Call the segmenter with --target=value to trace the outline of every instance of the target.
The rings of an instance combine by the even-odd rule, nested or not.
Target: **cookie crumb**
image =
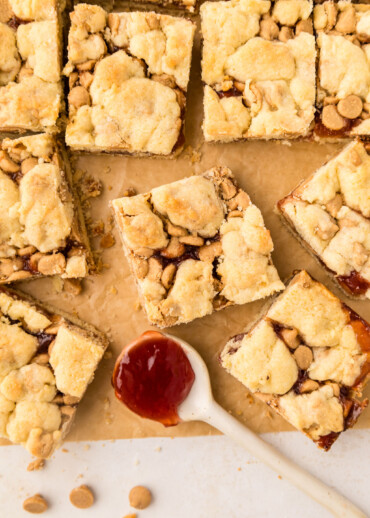
[[[69,497],[71,502],[75,507],[81,509],[86,509],[90,507],[94,504],[94,496],[90,488],[86,485],[82,485],[78,487],[71,490]]]
[[[23,509],[28,512],[34,514],[40,514],[46,511],[49,507],[47,502],[44,497],[43,498],[40,494],[36,494],[32,496],[23,501]]]
[[[27,471],[35,471],[43,469],[43,468],[45,465],[45,460],[40,458],[39,458],[29,463],[29,464],[27,467]]]
[[[84,450],[86,451],[90,450],[90,445],[89,444],[85,444],[84,446]]]
[[[129,494],[129,500],[130,506],[139,509],[143,509],[147,508],[150,504],[152,500],[152,495],[149,489],[143,486],[136,486],[132,488]]]
[[[123,517],[124,518],[137,518],[137,514],[135,513],[131,514],[128,514]]]
[[[122,195],[124,197],[130,197],[136,195],[136,190],[134,188],[130,187],[124,191]]]
[[[114,236],[110,233],[105,233],[107,234],[104,234],[100,241],[100,247],[105,249],[110,248],[115,245],[115,240]]]

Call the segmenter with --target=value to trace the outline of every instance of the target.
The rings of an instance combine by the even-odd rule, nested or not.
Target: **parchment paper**
[[[142,194],[154,187],[198,173],[216,165],[229,166],[239,182],[262,211],[267,226],[271,231],[275,247],[273,259],[282,279],[288,278],[294,269],[304,268],[325,284],[366,319],[370,319],[370,302],[355,302],[348,300],[333,284],[324,271],[287,231],[273,211],[274,204],[306,177],[338,152],[345,144],[320,145],[312,142],[292,142],[288,144],[276,142],[256,142],[214,145],[203,144],[201,129],[202,109],[202,90],[200,78],[200,61],[199,40],[194,48],[192,74],[188,96],[186,128],[187,145],[198,151],[200,155],[189,150],[176,160],[138,159],[113,156],[80,156],[77,161],[77,167],[88,172],[103,182],[104,189],[102,195],[91,202],[92,219],[108,221],[111,214],[107,201],[122,195],[127,188],[132,187]],[[137,308],[137,292],[121,247],[117,232],[112,230],[117,244],[103,252],[103,261],[108,267],[100,274],[84,281],[84,289],[81,295],[74,297],[64,292],[57,292],[55,280],[45,279],[24,283],[20,287],[35,296],[66,310],[76,312],[79,316],[108,334],[111,340],[111,358],[103,359],[94,379],[81,403],[69,440],[87,440],[129,438],[156,436],[186,436],[217,433],[204,423],[185,423],[166,429],[162,425],[137,417],[115,399],[110,380],[115,359],[124,345],[149,328],[143,311]],[[172,327],[169,332],[188,341],[197,348],[208,365],[216,400],[230,412],[257,432],[286,431],[292,428],[264,404],[256,401],[241,384],[223,370],[218,363],[218,355],[229,337],[242,331],[249,322],[257,317],[266,300],[245,305],[230,307],[189,324]],[[370,427],[370,409],[368,408],[359,420],[358,427]],[[99,248],[99,237],[93,240],[94,248]]]

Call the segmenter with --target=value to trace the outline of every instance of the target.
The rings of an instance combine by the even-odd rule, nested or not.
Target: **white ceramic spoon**
[[[336,516],[342,518],[368,518],[363,512],[343,496],[303,469],[287,458],[223,409],[213,398],[208,370],[203,360],[193,347],[179,338],[168,334],[162,333],[180,345],[188,357],[195,375],[195,381],[186,399],[178,408],[178,414],[182,421],[200,420],[206,422],[219,430],[243,447],[255,457],[260,460],[330,511]]]

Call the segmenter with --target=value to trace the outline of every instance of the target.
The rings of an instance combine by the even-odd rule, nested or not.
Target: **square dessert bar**
[[[194,176],[153,189],[150,193],[113,200],[112,205],[126,255],[132,269],[149,321],[161,327],[188,322],[233,304],[241,304],[266,297],[280,290],[284,287],[272,262],[271,255],[273,245],[269,231],[265,227],[261,212],[250,200],[248,195],[238,187],[230,169],[218,166],[198,176]]]
[[[72,176],[67,157],[60,143],[52,135],[41,134],[13,139],[4,139],[0,144],[0,284],[47,275],[60,275],[64,278],[78,278],[85,277],[93,265],[89,244],[82,213],[78,200],[72,189]]]
[[[370,158],[363,144],[357,140],[350,144],[337,156],[331,160],[284,198],[278,202],[277,207],[284,220],[302,243],[319,261],[347,294],[353,297],[370,299]]]
[[[79,4],[71,14],[71,24],[68,47],[68,62],[64,70],[69,79],[70,90],[68,98],[69,106],[69,120],[66,131],[66,143],[74,150],[83,150],[93,152],[115,152],[141,156],[149,155],[170,156],[180,152],[184,143],[184,121],[186,94],[189,76],[195,24],[188,20],[149,12],[128,12],[107,14],[100,6]]]
[[[202,77],[204,84],[204,115],[203,130],[206,141],[230,141],[244,139],[285,139],[309,135],[314,119],[315,87],[315,42],[312,25],[312,0],[277,0],[273,2],[265,0],[231,0],[218,2],[205,2],[201,7],[201,27],[203,38]]]
[[[322,448],[328,451],[341,432],[354,425],[361,413],[368,404],[367,400],[359,401],[370,372],[370,325],[343,303],[320,283],[312,279],[307,272],[302,271],[295,275],[283,293],[279,295],[264,315],[248,332],[240,334],[230,339],[221,355],[221,365],[259,398],[263,400],[295,427],[302,431]]]
[[[59,311],[46,306],[19,292],[0,286],[0,333],[1,337],[0,352],[0,437],[8,439],[14,443],[23,445],[33,455],[47,459],[61,443],[70,429],[77,407],[89,384],[108,344],[106,337],[93,327]]]
[[[57,120],[62,108],[61,63],[62,45],[61,41],[60,12],[64,3],[57,0],[2,0],[0,10],[0,132],[16,132],[20,133],[28,131],[37,132],[45,131],[52,132],[58,131]]]
[[[314,7],[314,26],[318,35],[317,40],[319,56],[318,65],[317,105],[318,115],[315,127],[315,137],[332,139],[357,135],[362,136],[370,136],[370,64],[369,60],[370,26],[370,4],[352,3],[345,1],[334,2],[328,1]]]

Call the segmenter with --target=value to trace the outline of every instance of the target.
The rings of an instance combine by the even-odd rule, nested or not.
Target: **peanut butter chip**
[[[338,111],[342,116],[350,119],[354,119],[360,116],[363,108],[363,104],[361,98],[355,95],[349,95],[344,99],[340,100],[337,106]]]
[[[311,364],[313,359],[313,355],[312,351],[309,347],[302,345],[295,350],[294,354],[293,354],[299,368],[303,370],[307,370],[310,365]]]
[[[35,494],[35,495],[28,498],[23,502],[23,509],[28,512],[34,514],[40,514],[44,512],[48,509],[48,504],[46,500],[39,494]]]
[[[339,114],[335,105],[328,105],[323,108],[322,113],[322,123],[329,129],[336,131],[343,129],[346,125],[345,119]]]
[[[70,493],[70,500],[72,504],[76,507],[80,509],[86,509],[90,507],[94,504],[94,496],[90,488],[85,485],[82,485],[73,489]]]
[[[150,505],[152,498],[151,492],[145,487],[141,486],[137,486],[132,488],[129,494],[129,500],[130,506],[139,509],[145,509]]]

